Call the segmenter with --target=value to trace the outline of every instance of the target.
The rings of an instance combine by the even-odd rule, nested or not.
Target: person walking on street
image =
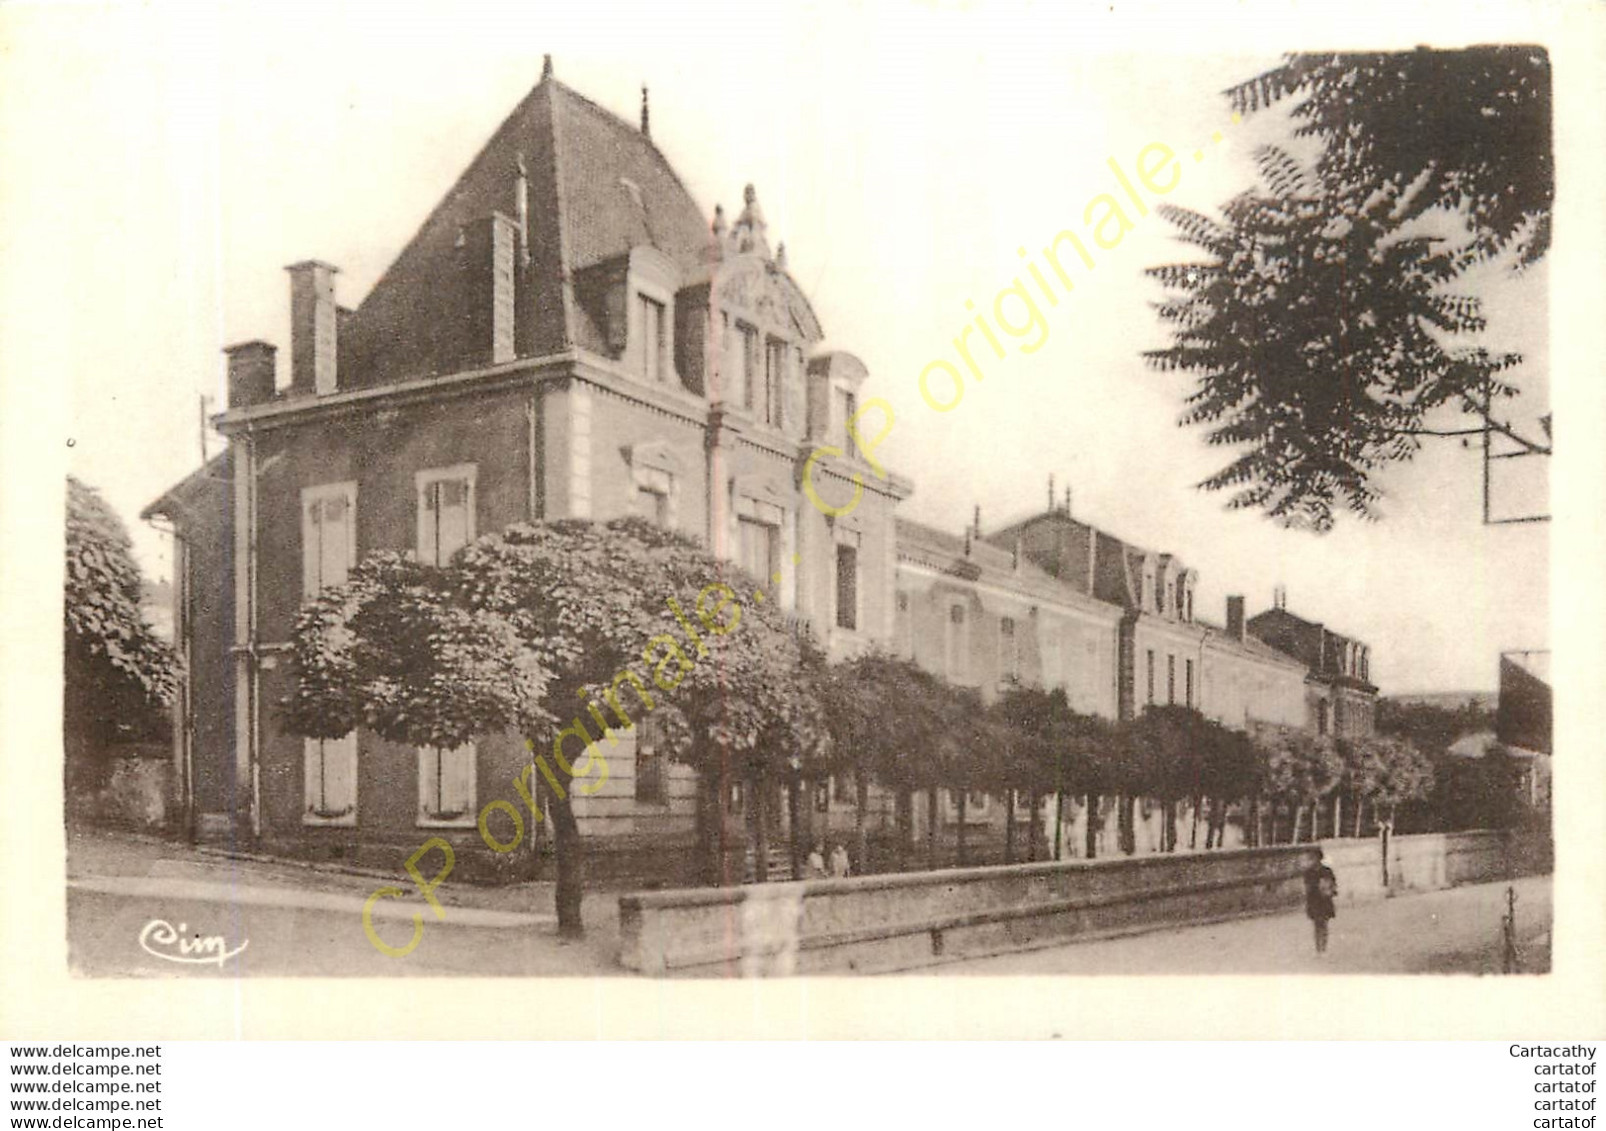
[[[1325,862],[1319,847],[1316,860],[1304,875],[1306,902],[1306,915],[1313,921],[1315,946],[1317,954],[1324,954],[1327,948],[1330,920],[1335,917],[1335,897],[1337,893],[1336,875]]]

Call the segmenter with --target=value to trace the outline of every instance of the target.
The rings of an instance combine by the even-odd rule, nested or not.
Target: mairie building
[[[1233,726],[1326,727],[1317,704],[1366,696],[1366,662],[1349,678],[1290,629],[1246,617],[1242,598],[1230,598],[1221,624],[1194,607],[1197,575],[1175,554],[1145,549],[1074,517],[1067,497],[1000,529],[935,530],[898,513],[914,486],[896,474],[874,475],[847,430],[871,375],[854,354],[821,348],[825,332],[769,232],[752,185],[733,216],[695,203],[641,121],[627,123],[555,80],[550,63],[358,306],[339,304],[337,267],[312,259],[288,267],[292,322],[287,383],[280,384],[275,345],[256,340],[227,347],[226,449],[145,509],[175,537],[175,631],[188,673],[176,709],[174,765],[194,836],[274,852],[395,866],[431,835],[474,850],[480,806],[505,795],[529,756],[515,735],[486,735],[458,750],[404,747],[360,730],[338,741],[302,740],[283,726],[279,705],[293,690],[289,646],[298,610],[372,551],[397,549],[440,564],[473,538],[521,521],[637,515],[686,533],[759,578],[779,577],[778,596],[836,658],[879,644],[990,700],[1012,683],[1064,688],[1077,710],[1123,719],[1159,703],[1188,704]],[[576,805],[598,868],[630,876],[676,878],[672,863],[694,839],[696,780],[657,749],[650,722],[611,736],[608,784]],[[853,826],[853,789],[822,781],[807,800],[815,836]],[[982,855],[1005,819],[998,799],[976,794],[963,809]],[[830,499],[864,492],[851,512],[831,517],[807,497],[803,471],[813,455],[812,482]],[[949,836],[962,808],[949,796],[937,816]],[[1080,807],[1069,807],[1064,844],[1077,849]],[[890,821],[890,802],[873,798],[878,830]]]

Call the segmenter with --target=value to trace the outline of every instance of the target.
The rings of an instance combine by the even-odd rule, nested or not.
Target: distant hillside
[[[1493,691],[1444,691],[1382,696],[1382,700],[1403,706],[1430,706],[1452,711],[1464,707],[1474,707],[1481,710],[1494,712],[1498,703],[1498,693]]]

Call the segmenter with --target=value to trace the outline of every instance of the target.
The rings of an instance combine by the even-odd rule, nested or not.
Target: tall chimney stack
[[[1246,626],[1245,615],[1245,598],[1241,595],[1233,595],[1226,598],[1226,626],[1228,635],[1241,644],[1245,641]]]
[[[648,86],[643,84],[641,90],[640,130],[643,135],[650,138],[650,120]]]
[[[291,277],[291,392],[298,395],[333,393],[336,389],[337,310],[334,295],[334,276],[338,269],[320,261],[308,260],[286,267]]]
[[[228,407],[232,409],[247,407],[271,400],[275,393],[276,347],[264,341],[253,340],[226,347]]]
[[[1287,591],[1284,585],[1279,584],[1274,589],[1274,608],[1285,611],[1287,603]]]

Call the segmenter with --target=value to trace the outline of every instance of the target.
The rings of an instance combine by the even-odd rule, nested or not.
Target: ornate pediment
[[[757,254],[746,254],[724,260],[714,272],[711,281],[712,301],[721,309],[765,327],[792,341],[807,344],[819,341],[824,334],[807,300],[787,274],[773,262]]]
[[[622,446],[620,450],[628,466],[632,468],[648,468],[664,471],[672,475],[679,475],[685,467],[685,458],[674,448],[665,441],[649,441]]]

